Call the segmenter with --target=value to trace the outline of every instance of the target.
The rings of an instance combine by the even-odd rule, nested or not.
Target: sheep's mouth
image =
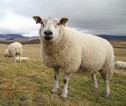
[[[51,36],[46,36],[43,38],[47,41],[49,41],[53,39],[53,37]]]
[[[20,55],[20,53],[16,53],[16,56]]]

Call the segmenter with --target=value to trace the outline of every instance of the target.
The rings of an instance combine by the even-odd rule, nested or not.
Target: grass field
[[[110,84],[111,86],[111,93],[110,97],[106,99],[104,94],[105,88],[104,83],[102,79],[98,73],[98,75],[99,91],[96,93],[91,91],[92,85],[93,85],[90,76],[84,75],[78,73],[74,73],[69,83],[69,91],[68,98],[66,99],[60,98],[60,95],[62,91],[63,87],[62,79],[63,77],[63,72],[61,72],[60,77],[60,85],[59,94],[55,95],[50,93],[51,88],[52,90],[53,84],[53,70],[48,68],[42,64],[40,57],[39,51],[39,45],[24,45],[24,56],[28,56],[33,60],[29,61],[25,61],[20,63],[16,63],[13,61],[9,59],[5,59],[3,56],[3,52],[7,46],[7,45],[0,44],[0,106],[126,106],[126,73],[119,72],[115,72]],[[115,48],[115,56],[116,54],[115,60],[119,60],[126,61],[126,49],[122,48]]]

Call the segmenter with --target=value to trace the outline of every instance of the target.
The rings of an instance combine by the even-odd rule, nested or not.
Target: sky
[[[61,19],[63,17],[67,17],[69,20],[67,24],[67,26],[76,28],[78,30],[85,33],[96,34],[120,35],[126,35],[126,0],[0,0],[0,33],[4,34],[13,33],[21,34],[25,36],[38,36],[38,30],[41,26],[39,24],[35,24],[35,22],[32,17],[35,16],[41,16],[43,19],[51,16],[54,17]]]

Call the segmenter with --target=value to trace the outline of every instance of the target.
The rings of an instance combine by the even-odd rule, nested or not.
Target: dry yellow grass
[[[32,59],[35,60],[40,60],[41,59],[40,56],[40,45],[39,44],[35,44],[33,45],[24,45],[23,48],[24,51],[23,56],[27,56]]]

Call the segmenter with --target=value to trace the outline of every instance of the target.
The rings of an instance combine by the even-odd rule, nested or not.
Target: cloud
[[[80,31],[83,31],[94,34],[126,34],[126,8],[125,3],[126,5],[126,0],[61,0],[54,0],[56,1],[48,0],[0,0],[0,8],[1,6],[0,15],[0,22],[2,25],[0,24],[0,31],[8,32],[24,33],[22,34],[33,32],[39,29],[39,25],[35,25],[34,21],[32,20],[32,16],[37,15],[41,16],[43,18],[51,16],[54,16],[60,18],[64,17],[68,17],[69,19],[68,26],[77,28],[78,29],[83,29]]]
[[[12,12],[13,11],[4,10],[5,15],[4,16],[0,21],[0,29],[5,31],[6,30],[10,32],[8,33],[19,33],[23,34],[27,32],[31,32],[38,29],[39,26],[36,26],[34,20],[32,18],[24,17],[26,16],[21,16]]]

